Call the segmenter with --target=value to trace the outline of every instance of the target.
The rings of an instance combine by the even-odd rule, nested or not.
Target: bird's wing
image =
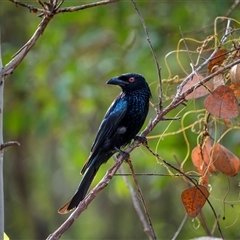
[[[91,151],[92,153],[99,150],[105,139],[108,138],[116,131],[119,126],[119,125],[127,110],[127,101],[118,97],[109,108],[100,126],[94,142],[92,146]]]
[[[103,145],[105,140],[111,137],[114,132],[116,132],[122,119],[125,115],[127,110],[127,101],[119,95],[109,108],[98,130],[95,141],[94,142],[91,149],[91,153],[87,161],[84,165],[81,171],[82,175],[90,165],[95,157],[98,153],[100,149]]]

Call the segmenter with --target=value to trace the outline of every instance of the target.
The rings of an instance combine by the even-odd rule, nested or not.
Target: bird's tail
[[[80,202],[81,201],[83,200],[94,178],[101,164],[98,164],[98,161],[94,161],[94,159],[86,171],[81,182],[80,183],[74,195],[69,202],[68,202],[58,210],[58,213],[63,214],[65,214],[77,207]]]

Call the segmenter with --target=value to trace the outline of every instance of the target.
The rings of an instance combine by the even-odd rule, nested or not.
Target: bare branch
[[[145,176],[143,177],[147,176],[152,177],[152,176],[169,177],[181,177],[185,175],[183,175],[178,173],[176,174],[171,175],[173,174],[153,173],[135,173],[136,176]],[[132,174],[130,173],[119,173],[121,174],[116,173],[114,176],[114,177],[119,176],[132,176]],[[189,177],[198,177],[201,175],[197,174],[199,175],[195,174],[185,174]]]
[[[37,29],[33,35],[25,45],[16,53],[15,54],[12,60],[7,64],[6,64],[2,70],[2,76],[6,76],[10,74],[14,71],[24,58],[36,42],[38,39],[43,33],[51,19],[52,18],[48,15],[43,18]]]
[[[14,3],[18,6],[18,5],[29,9],[31,13],[32,12],[35,13],[40,12],[44,12],[44,9],[37,8],[32,5],[27,4],[19,2],[20,1],[14,0],[8,0]]]
[[[226,16],[230,16],[231,13],[235,10],[237,6],[240,2],[240,0],[235,0],[235,1],[230,8],[230,10],[229,8],[225,15]]]
[[[71,12],[83,10],[89,8],[107,4],[112,3],[119,1],[121,0],[105,0],[97,2],[84,5],[78,6],[74,6],[60,9],[56,11],[56,14],[68,12]]]
[[[178,236],[183,227],[186,222],[187,218],[188,220],[188,216],[186,213],[180,225],[177,230],[174,234],[174,235],[171,240],[173,240],[177,239]]]
[[[11,141],[4,143],[0,145],[0,150],[2,150],[7,147],[14,146],[20,146],[20,143],[16,141]]]

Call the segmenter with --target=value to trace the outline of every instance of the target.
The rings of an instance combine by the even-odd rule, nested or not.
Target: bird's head
[[[121,87],[124,93],[125,92],[130,92],[138,90],[145,89],[149,91],[150,93],[150,91],[149,87],[145,79],[142,75],[134,73],[125,73],[127,74],[123,74],[117,77],[115,77],[106,82],[108,83],[107,84],[117,85]],[[151,93],[150,94],[151,96]]]

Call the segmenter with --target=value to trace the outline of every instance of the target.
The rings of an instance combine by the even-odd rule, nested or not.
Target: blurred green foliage
[[[17,140],[22,146],[6,149],[4,165],[6,232],[11,239],[44,239],[59,226],[67,217],[57,214],[57,209],[71,197],[81,178],[79,172],[87,158],[98,127],[106,110],[120,90],[104,84],[108,79],[125,72],[136,72],[144,74],[151,87],[154,105],[158,102],[158,84],[156,67],[140,20],[130,1],[122,1],[112,4],[88,9],[77,12],[58,15],[52,20],[42,36],[13,74],[6,78],[4,106],[4,141]],[[164,62],[164,56],[169,52],[176,49],[177,43],[181,37],[180,28],[194,38],[204,40],[208,35],[213,33],[213,22],[216,17],[224,15],[234,1],[136,1],[148,28],[149,34],[162,69],[162,77],[167,79],[168,75]],[[129,193],[122,178],[117,176],[111,182],[107,188],[99,194],[95,200],[62,237],[62,239],[147,239],[133,206]],[[180,197],[182,190],[189,185],[180,178],[150,176],[142,176],[138,178],[144,194],[158,239],[170,239],[175,234],[185,214]],[[36,15],[6,0],[2,0],[0,10],[2,52],[4,65],[8,62],[13,54],[31,37],[41,20]],[[238,217],[239,207],[222,203],[229,187],[227,177],[212,176],[213,187],[210,199],[220,217],[221,224],[224,235],[228,240],[240,238],[239,221],[228,228]],[[157,146],[159,138],[149,139],[149,145],[165,159],[177,167],[186,155],[187,149],[182,133],[163,138]],[[133,152],[131,156],[136,172],[153,173],[167,173],[166,169],[142,146]],[[198,227],[198,222],[188,219],[180,233],[178,239],[187,239],[207,235],[202,227]],[[239,143],[239,133],[235,131],[226,142],[234,152],[240,154]],[[231,191],[227,198],[236,201],[239,190],[237,179],[229,179]],[[216,223],[211,209],[206,205],[203,209],[210,229]],[[113,163],[112,159],[101,168],[93,184],[97,183]],[[150,135],[161,134],[170,123],[166,121],[159,124]],[[192,149],[197,143],[197,134],[190,130],[186,131]],[[166,132],[173,132],[181,129],[181,121],[174,121]],[[87,4],[91,1],[65,1],[64,6]],[[174,73],[181,74],[177,61],[173,59],[170,63]],[[196,120],[196,115],[190,114],[185,123],[187,125]],[[184,112],[202,107],[202,101],[199,105],[191,104]],[[189,157],[184,170],[194,170]],[[155,117],[155,111],[151,109],[147,121]],[[183,107],[170,112],[169,116],[175,116]],[[232,13],[231,17],[238,17],[237,10]],[[128,166],[124,163],[125,171],[129,172]],[[25,1],[31,4],[38,5],[32,1]],[[217,229],[213,235],[219,236]],[[225,221],[221,221],[223,216],[227,217]]]

